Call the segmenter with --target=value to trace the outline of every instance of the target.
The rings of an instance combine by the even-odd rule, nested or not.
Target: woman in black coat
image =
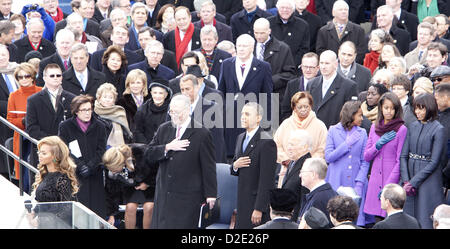
[[[117,146],[111,148],[106,151],[103,157],[103,163],[108,170],[104,173],[107,175],[105,188],[107,193],[107,212],[110,224],[114,224],[114,215],[118,212],[119,204],[126,203],[125,218],[125,228],[130,229],[134,229],[136,225],[136,212],[139,204],[143,204],[143,228],[146,229],[150,228],[153,209],[157,167],[149,167],[144,156],[147,146],[144,144],[131,144],[127,145]]]
[[[148,94],[147,81],[147,77],[145,72],[139,69],[135,69],[130,71],[127,75],[125,83],[125,90],[123,93],[122,97],[118,99],[117,104],[121,106],[125,109],[129,128],[133,131],[135,127],[134,118],[138,108],[144,104],[151,96]]]
[[[125,85],[126,71],[128,62],[125,54],[120,47],[115,45],[110,45],[106,50],[103,55],[102,60],[102,67],[103,65],[102,71],[105,75],[105,82],[113,84],[116,88],[118,93],[118,99],[121,97],[125,89]]]
[[[143,143],[147,144],[151,142],[159,126],[166,121],[167,117],[170,100],[172,96],[172,92],[168,85],[168,81],[160,79],[162,80],[156,80],[150,84],[149,88],[151,94],[151,98],[147,101],[140,107],[136,113],[134,123],[135,121],[135,128],[133,131],[135,142],[139,143]]]
[[[80,186],[77,197],[81,203],[101,217],[106,219],[106,205],[103,175],[103,171],[101,165],[101,160],[106,148],[106,139],[107,139],[105,126],[92,115],[94,101],[93,97],[86,95],[78,95],[72,101],[71,106],[71,110],[73,117],[60,124],[58,136],[67,144],[70,150],[72,158],[76,165],[76,173]]]

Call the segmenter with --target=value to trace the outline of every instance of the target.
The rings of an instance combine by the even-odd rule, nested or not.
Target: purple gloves
[[[407,196],[414,196],[418,193],[417,192],[416,188],[412,186],[409,182],[404,182],[404,183],[403,187],[405,191]]]
[[[355,131],[353,132],[347,136],[345,142],[346,142],[348,146],[352,146],[354,144],[360,139],[360,135],[358,131]]]
[[[363,190],[364,184],[361,182],[357,181],[355,185],[354,189],[356,193],[359,197],[362,197]]]

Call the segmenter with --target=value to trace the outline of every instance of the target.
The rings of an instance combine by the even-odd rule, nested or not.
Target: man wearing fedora
[[[294,192],[288,189],[271,189],[270,192],[271,220],[264,224],[256,227],[254,229],[298,229],[298,224],[292,221],[291,222],[291,217],[293,209],[296,204],[296,200],[297,196]]]

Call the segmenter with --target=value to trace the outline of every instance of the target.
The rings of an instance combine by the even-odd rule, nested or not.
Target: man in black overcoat
[[[238,176],[237,211],[236,224],[235,229],[250,229],[254,227],[267,222],[270,218],[270,207],[269,209],[270,200],[269,191],[275,187],[274,180],[275,176],[277,152],[276,145],[270,135],[262,130],[259,126],[262,119],[263,109],[260,105],[254,102],[249,102],[242,108],[241,117],[241,126],[247,130],[237,137],[235,153],[230,171],[232,175]]]
[[[316,40],[318,31],[322,26],[322,21],[320,17],[312,13],[307,10],[306,9],[309,4],[309,0],[307,1],[296,1],[296,10],[294,14],[295,16],[299,17],[307,22],[309,26],[310,36],[310,51],[315,52],[316,44]]]
[[[366,91],[369,87],[370,81],[372,77],[371,71],[367,68],[359,64],[355,61],[357,55],[356,52],[356,48],[353,42],[349,41],[345,41],[347,42],[342,43],[340,47],[338,52],[339,64],[337,71],[340,75],[355,82],[358,88],[358,94],[363,91]]]
[[[262,17],[267,18],[271,16],[271,14],[261,9],[257,5],[257,0],[243,0],[242,3],[244,8],[238,12],[232,15],[230,20],[230,24],[232,31],[233,36],[233,40],[236,41],[239,36],[243,34],[248,34],[253,36],[253,25],[256,20]]]
[[[170,105],[171,121],[163,123],[158,129],[145,155],[148,161],[159,163],[156,184],[153,214],[151,228],[158,229],[196,229],[198,225],[201,205],[206,203],[211,209],[214,205],[217,194],[217,186],[216,169],[214,157],[214,147],[210,131],[189,117],[190,105],[190,99],[183,95],[177,95],[172,98]]]

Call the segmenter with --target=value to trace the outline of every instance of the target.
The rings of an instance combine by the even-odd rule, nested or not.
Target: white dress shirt
[[[325,77],[323,77],[322,90],[322,98],[324,98],[328,90],[332,84],[337,74],[336,72],[327,80],[326,81]]]
[[[253,55],[251,55],[250,58],[245,61],[241,61],[237,56],[236,58],[236,62],[235,66],[237,78],[238,80],[240,90],[241,89],[250,70],[252,65]],[[241,69],[241,65],[244,64],[245,64],[244,74],[242,75]]]
[[[188,46],[187,47],[187,51],[191,51],[192,39],[191,37],[191,41],[190,39]],[[184,32],[180,30],[180,37],[181,41],[182,41],[185,35],[185,32]]]
[[[83,82],[80,82],[81,85],[84,90],[85,90],[87,85],[88,79],[88,72],[87,68],[82,72],[77,72],[75,69],[75,74],[78,80],[80,81],[80,75],[83,75]]]

